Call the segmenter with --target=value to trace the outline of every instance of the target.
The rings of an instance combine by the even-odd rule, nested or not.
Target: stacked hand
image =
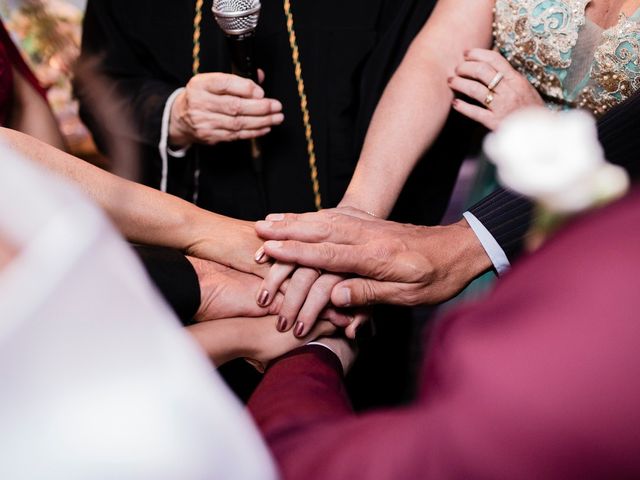
[[[478,275],[490,268],[491,263],[474,233],[464,220],[452,225],[441,227],[421,227],[380,220],[353,210],[336,209],[317,213],[301,214],[273,215],[255,225],[260,238],[271,239],[263,245],[265,254],[281,262],[339,273],[355,273],[361,277],[344,279],[333,286],[330,296],[332,304],[338,307],[351,307],[381,303],[411,305],[440,302],[452,297]]]
[[[280,290],[286,290],[282,306],[279,311],[278,330],[285,332],[293,328],[293,333],[298,337],[304,337],[310,330],[318,317],[329,319],[337,326],[345,329],[345,336],[354,340],[358,327],[370,320],[367,309],[337,308],[331,301],[331,295],[335,286],[346,280],[350,275],[327,272],[322,272],[320,268],[310,268],[291,262],[276,261],[260,286],[257,296],[257,303],[261,306],[268,306],[274,297],[274,293]],[[349,216],[366,220],[371,218],[371,215],[356,209],[348,208],[338,208],[324,211],[324,213],[337,212]],[[268,258],[263,247],[256,253],[256,262],[265,263]],[[267,217],[267,221],[281,221],[286,217],[282,214],[272,214]]]

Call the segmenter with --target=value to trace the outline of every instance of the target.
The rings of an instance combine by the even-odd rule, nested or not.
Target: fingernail
[[[259,262],[264,258],[265,254],[264,247],[260,247],[257,251],[254,258],[256,262]]]
[[[273,214],[269,214],[266,218],[266,220],[274,222],[275,221],[283,221],[285,217],[285,215],[281,213],[277,213]]]
[[[258,300],[258,304],[261,306],[266,306],[269,299],[269,293],[265,288],[260,294]]]
[[[273,115],[272,120],[275,123],[281,123],[284,119],[284,115],[280,113],[278,114]]]
[[[278,249],[282,248],[283,244],[281,241],[267,241],[264,246],[273,249]]]
[[[287,327],[287,319],[284,317],[280,316],[277,323],[277,330],[281,332],[282,332],[286,331]]]
[[[453,77],[448,77],[447,80],[448,83],[451,83],[453,81]]]
[[[271,102],[271,112],[273,113],[280,112],[282,109],[282,105],[279,101],[275,100]]]
[[[261,220],[256,222],[256,228],[264,228],[268,229],[272,227],[274,222]]]
[[[459,103],[459,100],[457,99],[453,99],[452,104],[453,107],[457,107]]]
[[[339,302],[339,306],[345,307],[349,307],[351,304],[351,291],[347,288],[343,288],[338,291],[337,295],[337,299]]]
[[[302,322],[298,321],[294,329],[294,335],[297,337],[301,337],[303,333],[304,329],[304,325]]]
[[[463,51],[463,54],[465,57],[469,55],[470,51],[471,50],[467,49]]]

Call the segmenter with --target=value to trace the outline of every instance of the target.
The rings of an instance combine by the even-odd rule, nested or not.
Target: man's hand
[[[192,257],[187,257],[196,271],[201,291],[201,304],[194,318],[199,322],[235,317],[260,317],[278,312],[283,298],[281,294],[277,294],[272,304],[265,308],[257,305],[254,298],[254,293],[262,279],[254,275],[240,272],[215,262]]]
[[[169,128],[169,141],[171,145],[184,146],[194,143],[212,144],[259,137],[268,133],[272,127],[280,124],[284,120],[281,103],[276,100],[264,98],[264,91],[252,81],[238,76],[224,73],[205,73],[194,76],[187,84],[184,91],[179,94],[172,107]]]
[[[455,295],[477,276],[491,268],[491,262],[474,233],[464,219],[450,226],[423,227],[343,214],[336,210],[315,213],[276,215],[256,224],[256,229],[261,238],[272,239],[264,244],[266,254],[282,262],[298,264],[334,272],[351,272],[364,277],[345,280],[334,287],[331,298],[333,305],[340,307],[357,306],[378,303],[409,305],[441,303]]]

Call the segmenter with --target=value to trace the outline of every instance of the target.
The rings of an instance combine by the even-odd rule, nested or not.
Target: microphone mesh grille
[[[257,27],[258,23],[260,5],[260,0],[214,0],[213,5],[213,10],[216,21],[222,30],[227,34],[231,35],[251,32]]]

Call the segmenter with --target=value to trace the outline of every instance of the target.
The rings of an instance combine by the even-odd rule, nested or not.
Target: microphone
[[[232,73],[253,80],[257,85],[258,81],[258,71],[254,59],[254,34],[257,27],[261,8],[260,0],[213,0],[212,11],[216,21],[226,36],[232,62]],[[262,154],[259,142],[255,138],[250,140],[252,164],[257,181],[259,193],[265,212],[268,212],[267,198],[264,187]]]
[[[254,40],[254,33],[258,23],[261,4],[259,0],[214,0],[212,10],[216,21],[226,35],[231,56],[234,74],[250,79],[257,83],[258,79],[257,68],[254,62],[253,54]]]

